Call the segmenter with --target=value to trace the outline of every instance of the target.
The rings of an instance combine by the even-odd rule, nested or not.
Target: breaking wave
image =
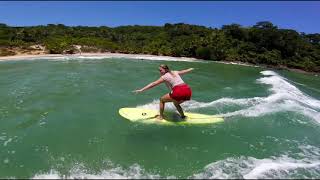
[[[242,107],[238,110],[230,112],[220,113],[219,116],[228,117],[234,116],[257,117],[279,112],[293,112],[302,114],[310,118],[315,120],[320,124],[320,101],[309,96],[301,91],[296,87],[288,82],[289,81],[285,78],[272,71],[262,71],[263,72],[259,72],[264,76],[258,79],[257,78],[257,83],[270,85],[270,89],[271,94],[266,97],[240,98],[241,99],[230,98],[222,98],[209,102],[200,102],[193,100],[183,103],[182,106],[185,110],[189,110],[212,107],[220,107],[222,108],[227,105],[236,105]],[[158,100],[154,100],[153,102],[143,105],[139,105],[140,108],[158,109]],[[165,107],[173,111],[176,108],[170,103]]]

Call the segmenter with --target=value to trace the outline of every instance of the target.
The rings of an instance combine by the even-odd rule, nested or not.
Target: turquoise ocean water
[[[267,70],[262,68],[206,62],[199,62],[131,59],[119,58],[62,57],[29,60],[5,61],[0,62],[0,178],[207,178],[320,178],[320,77],[284,71]],[[140,107],[157,109],[159,97],[168,92],[164,84],[137,95],[131,92],[159,78],[158,65],[165,63],[174,69],[196,68],[193,72],[182,77],[193,89],[193,99],[181,105],[187,111],[208,114],[218,114],[225,117],[224,123],[201,126],[167,126],[132,123],[122,118],[118,113],[120,107]],[[175,111],[173,104],[167,104],[166,110]]]

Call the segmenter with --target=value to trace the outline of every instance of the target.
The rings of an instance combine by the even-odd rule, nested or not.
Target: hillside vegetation
[[[113,28],[104,26],[97,27],[75,26],[66,26],[62,24],[54,24],[26,27],[11,27],[4,24],[0,24],[0,56],[14,55],[16,53],[12,49],[16,48],[33,51],[32,45],[42,45],[49,54],[71,53],[77,53],[78,50],[75,45],[81,47],[81,52],[116,52],[123,53],[163,55],[178,57],[193,57],[207,60],[220,61],[233,61],[277,67],[284,67],[300,69],[305,71],[320,72],[320,34],[311,34],[299,33],[294,30],[288,29],[280,29],[271,22],[257,22],[253,27],[243,27],[238,24],[224,25],[219,29],[202,26],[185,24],[181,23],[177,24],[166,24],[162,26],[121,26]]]

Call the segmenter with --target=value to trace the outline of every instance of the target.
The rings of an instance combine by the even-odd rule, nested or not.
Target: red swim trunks
[[[172,98],[177,101],[188,100],[190,100],[192,95],[192,92],[190,87],[186,84],[179,84],[181,85],[177,85],[173,87],[171,93],[169,94],[171,98]]]

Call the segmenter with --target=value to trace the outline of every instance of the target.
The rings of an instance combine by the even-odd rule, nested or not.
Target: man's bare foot
[[[163,116],[157,115],[156,114],[156,118],[159,120],[162,120],[163,118]]]

